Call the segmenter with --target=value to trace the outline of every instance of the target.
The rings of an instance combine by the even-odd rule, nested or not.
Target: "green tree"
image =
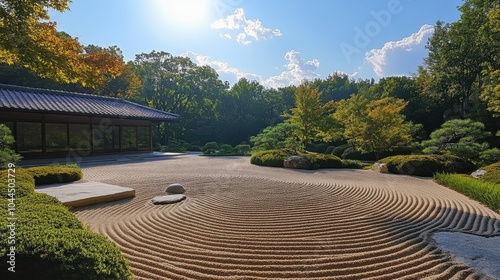
[[[297,127],[295,132],[298,139],[304,146],[315,141],[324,139],[326,135],[325,132],[326,128],[330,125],[331,127],[331,119],[329,113],[330,104],[324,105],[321,101],[321,93],[317,88],[306,82],[301,85],[296,89],[294,94],[296,107],[291,109],[291,114],[286,116],[288,117],[287,121]]]
[[[254,145],[252,151],[254,152],[266,150],[271,150],[285,148],[290,148],[295,150],[299,143],[295,138],[294,133],[297,128],[296,126],[290,123],[284,122],[285,123],[280,123],[274,126],[269,126],[265,128],[262,132],[257,135],[250,138],[250,142]]]
[[[148,54],[144,53],[137,55],[132,65],[133,71],[139,78],[143,86],[140,95],[135,96],[133,100],[153,108],[182,115],[180,121],[170,124],[168,130],[163,124],[154,128],[155,141],[163,143],[165,138],[180,139],[190,142],[204,143],[212,140],[214,136],[214,124],[217,117],[216,105],[218,101],[228,86],[220,80],[215,70],[207,66],[199,66],[195,64],[187,57],[176,57],[166,52],[158,52],[154,51]]]
[[[485,62],[485,68],[482,73],[484,77],[483,84],[483,89],[480,97],[487,103],[487,109],[496,115],[500,115],[500,52],[498,51],[500,48],[500,6],[497,6],[490,11],[488,15],[488,22],[481,28],[480,33],[481,39],[485,42],[487,50],[491,51],[491,59]]]
[[[382,152],[392,151],[398,148],[405,147],[412,141],[411,130],[412,124],[406,123],[404,117],[401,113],[407,104],[404,100],[387,97],[379,100],[370,100],[360,95],[352,95],[349,99],[338,102],[335,113],[333,115],[335,121],[341,125],[341,133],[343,138],[357,150],[363,153],[374,152],[378,160]]]
[[[16,164],[21,158],[21,156],[15,153],[16,152],[12,149],[12,145],[15,141],[11,133],[10,129],[4,124],[0,124],[0,169],[7,168],[9,163],[13,163]]]
[[[488,143],[480,143],[479,141],[491,135],[492,134],[484,130],[484,124],[467,119],[463,120],[459,119],[456,119],[445,122],[441,127],[441,128],[431,133],[430,140],[422,141],[423,151],[425,153],[449,153],[470,160],[477,159],[483,151],[485,151],[488,147]]]
[[[499,67],[493,64],[493,69],[485,71],[498,54],[498,38],[492,38],[488,35],[492,32],[488,21],[490,13],[500,5],[498,1],[484,0],[467,0],[459,9],[462,13],[460,19],[456,22],[448,24],[438,21],[433,35],[428,43],[429,55],[425,62],[425,66],[432,76],[432,84],[433,92],[443,96],[443,104],[457,104],[456,112],[460,118],[468,118],[470,111],[479,100],[479,96],[482,90],[485,74],[492,73]],[[492,46],[491,39],[493,39],[496,47]],[[498,80],[493,83],[497,84]]]

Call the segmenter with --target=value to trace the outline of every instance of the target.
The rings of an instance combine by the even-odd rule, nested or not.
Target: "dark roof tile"
[[[0,85],[0,110],[16,110],[31,111],[51,113],[60,113],[109,117],[114,117],[130,119],[145,119],[157,121],[171,121],[179,118],[179,115],[158,110],[117,98],[99,96],[70,92],[43,89],[1,84]]]

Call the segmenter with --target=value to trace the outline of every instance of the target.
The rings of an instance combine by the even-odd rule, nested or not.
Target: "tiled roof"
[[[117,98],[109,97],[97,96],[86,94],[53,90],[26,87],[10,85],[0,84],[0,110],[30,111],[48,113],[60,113],[76,115],[85,115],[105,117],[112,117],[128,119],[142,119],[158,121],[171,121],[179,118],[179,115],[158,110]]]

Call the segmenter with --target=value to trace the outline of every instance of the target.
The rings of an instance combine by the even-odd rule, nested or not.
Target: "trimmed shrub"
[[[219,150],[219,145],[215,142],[208,142],[204,145],[205,146],[201,148],[202,153],[203,152],[209,149],[218,150]]]
[[[83,178],[83,175],[80,168],[75,165],[68,165],[66,166],[43,166],[27,168],[26,170],[32,175],[35,181],[35,185],[39,185],[59,183],[71,182],[79,180]]]
[[[308,154],[303,154],[302,156],[306,157],[313,165],[314,168],[340,168],[344,167],[342,160],[338,157],[334,155],[330,155],[315,153],[310,153]]]
[[[379,162],[387,164],[390,173],[411,175],[418,176],[432,177],[436,172],[459,173],[465,173],[473,171],[476,167],[471,162],[455,156],[447,155],[401,155],[399,156],[393,156],[382,159]]]
[[[87,229],[78,229],[66,228],[58,229],[42,227],[34,228],[19,228],[16,235],[18,246],[16,243],[16,278],[21,279],[79,279],[83,280],[94,279],[132,279],[132,275],[128,267],[128,263],[120,252],[119,248],[105,237],[92,232]],[[0,274],[3,279],[9,279],[7,273],[11,273],[5,267]],[[8,257],[4,255],[0,259],[6,265]],[[39,218],[46,218],[44,215]]]
[[[500,184],[500,162],[499,162],[480,168],[482,169],[487,171],[487,172],[481,179],[482,181],[496,184]]]
[[[239,155],[247,155],[249,154],[251,150],[251,146],[247,144],[239,144],[234,148],[235,152]]]
[[[333,148],[332,154],[338,157],[341,157],[344,152],[346,149],[351,147],[352,146],[348,144],[344,144],[339,146],[334,149]]]
[[[220,147],[220,153],[225,154],[232,154],[233,152],[233,147],[231,145],[227,144],[222,144]]]
[[[327,154],[332,154],[332,153],[335,148],[335,146],[328,146],[325,152]]]
[[[57,199],[45,194],[35,193],[35,181],[30,171],[26,169],[16,169],[16,216],[17,220],[15,224],[16,237],[15,252],[16,261],[14,278],[21,279],[133,279],[127,262],[116,245],[104,237],[92,232],[86,227],[64,206]],[[0,200],[0,239],[5,243],[10,232],[8,225],[8,201],[3,194]],[[11,279],[14,274],[6,269],[11,266],[6,262],[11,258],[7,254],[8,246],[0,246],[0,279]],[[55,166],[46,166],[48,167],[35,169],[37,172],[46,171],[50,174],[57,174],[57,170],[67,172]],[[49,176],[41,176],[41,178],[52,178]],[[75,167],[66,167],[72,169],[79,169]],[[1,185],[6,180],[0,180]],[[4,170],[2,175],[6,175]]]
[[[10,179],[15,179],[15,198],[17,199],[26,196],[34,194],[35,187],[35,182],[32,175],[26,169],[16,168],[16,173],[9,173],[16,176]],[[8,179],[8,170],[0,170],[0,196],[4,198],[9,198],[8,187],[9,182]]]
[[[262,151],[255,153],[251,156],[250,162],[253,164],[258,165],[274,167],[283,167],[283,161],[290,156],[294,155],[293,151],[286,149],[279,149],[277,150],[270,150]]]

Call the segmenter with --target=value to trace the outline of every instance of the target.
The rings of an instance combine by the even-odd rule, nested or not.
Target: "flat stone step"
[[[171,195],[157,196],[151,200],[153,204],[169,204],[176,203],[185,199],[186,199],[186,196],[183,194],[175,194]]]
[[[35,191],[41,193],[45,193],[57,198],[60,201],[66,206],[74,208],[119,200],[136,196],[135,195],[135,190],[130,188],[98,182],[73,182],[75,183],[45,185],[41,186],[37,186]]]

